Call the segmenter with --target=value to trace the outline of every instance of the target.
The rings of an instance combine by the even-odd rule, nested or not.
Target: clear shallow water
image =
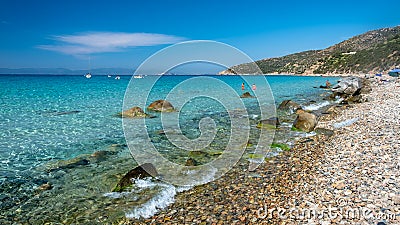
[[[103,195],[110,191],[121,176],[135,165],[125,145],[121,119],[113,116],[122,110],[125,92],[131,76],[123,76],[118,80],[104,76],[93,76],[91,80],[80,76],[0,76],[0,197],[1,203],[0,224],[13,220],[22,222],[49,221],[61,220],[66,223],[95,220],[100,223],[137,212],[137,207],[150,202],[149,192],[170,194],[171,187],[160,185],[156,188],[152,186],[138,190],[129,197],[115,198]],[[226,133],[229,133],[229,118],[223,107],[217,102],[202,97],[182,107],[180,116],[181,128],[187,137],[194,138],[198,136],[198,121],[206,115],[214,119],[220,132],[207,150],[219,150],[226,142]],[[292,99],[313,109],[318,107],[308,102],[312,100],[325,104],[320,96],[325,91],[316,87],[325,83],[326,77],[316,77],[272,76],[267,78],[277,104],[286,99]],[[163,129],[157,118],[146,123],[154,143],[165,156],[182,164],[187,157],[156,132]],[[164,98],[174,86],[192,77],[188,76],[163,76],[152,90],[148,102]],[[90,161],[87,165],[57,170],[52,170],[65,160],[75,159],[84,156]],[[187,87],[180,91],[202,93],[218,92],[223,94],[225,90],[202,83],[193,88]],[[235,76],[216,77],[231,86],[240,95],[242,78]],[[150,79],[133,79],[137,99],[145,97],[143,88]],[[256,99],[244,99],[250,115],[254,116],[253,126],[257,121]],[[53,189],[43,192],[38,192],[37,187],[48,182],[53,185]],[[102,150],[104,155],[97,157],[89,155]],[[331,83],[335,83],[338,78],[329,78]],[[177,94],[171,98],[180,99]]]

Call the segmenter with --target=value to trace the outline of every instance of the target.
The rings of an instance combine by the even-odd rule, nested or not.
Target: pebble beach
[[[400,168],[399,137],[400,119],[397,114],[400,110],[400,85],[399,81],[383,82],[371,82],[372,92],[366,95],[368,101],[364,103],[337,106],[320,118],[317,128],[318,135],[300,139],[290,151],[286,151],[262,164],[254,172],[247,171],[248,163],[244,160],[218,180],[191,189],[178,195],[174,203],[151,218],[136,220],[122,220],[119,224],[382,224],[400,224]]]

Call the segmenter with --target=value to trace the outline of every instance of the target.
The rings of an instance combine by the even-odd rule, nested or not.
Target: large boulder
[[[154,177],[158,175],[158,174],[155,167],[150,163],[145,163],[131,170],[126,174],[122,177],[116,186],[112,191],[113,192],[119,192],[126,191],[127,189],[133,185],[132,180],[133,179],[143,178],[148,177]]]
[[[118,114],[118,116],[120,116],[124,118],[142,118],[149,117],[149,115],[144,112],[140,107],[135,106]]]
[[[342,95],[352,95],[356,93],[357,91],[361,90],[362,86],[362,82],[360,78],[356,77],[345,77],[347,78],[342,78],[339,82],[339,83],[332,87],[332,91],[337,94]]]
[[[317,124],[317,119],[316,115],[302,110],[299,110],[295,113],[297,114],[297,118],[295,120],[293,124],[293,127],[297,129],[305,132],[309,132],[313,131]]]
[[[259,121],[258,125],[257,123],[257,128],[270,128],[274,129],[277,128],[280,124],[279,119],[276,117],[271,117],[271,118]]]
[[[301,106],[297,103],[291,100],[284,100],[278,107],[279,110],[281,110],[295,112],[299,109],[301,109]]]
[[[254,96],[253,96],[248,92],[243,93],[240,97],[241,98],[254,98]]]
[[[342,103],[344,104],[349,103],[359,103],[367,101],[367,100],[364,95],[370,92],[371,92],[370,82],[366,79],[365,78],[351,77],[347,77],[341,79],[338,84],[335,85],[332,89],[333,95],[330,97],[335,98],[339,97],[343,99]]]
[[[155,111],[158,112],[171,112],[175,111],[175,110],[172,104],[169,102],[165,100],[158,100],[153,102],[146,108],[149,110]]]

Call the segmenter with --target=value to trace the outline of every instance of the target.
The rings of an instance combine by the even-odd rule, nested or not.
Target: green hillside
[[[328,48],[321,50],[311,50],[293,54],[277,58],[272,58],[255,61],[264,74],[329,74],[372,73],[385,72],[400,65],[400,26],[395,27],[380,29],[368,32],[351,38]],[[232,67],[228,70],[222,72],[219,74],[226,74],[234,72],[237,73],[246,73],[246,68],[249,68],[249,64],[240,64]]]

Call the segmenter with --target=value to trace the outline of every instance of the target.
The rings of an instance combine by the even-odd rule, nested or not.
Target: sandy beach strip
[[[322,134],[300,140],[291,151],[287,151],[263,164],[254,172],[247,171],[247,162],[241,160],[237,166],[220,179],[179,194],[176,198],[176,202],[152,217],[147,219],[121,221],[121,224],[311,224],[379,224],[400,224],[400,137],[400,83],[396,81],[383,84],[372,83],[372,92],[367,95],[369,102],[351,105],[338,108],[339,114],[322,117],[317,127],[333,130],[335,135]]]

